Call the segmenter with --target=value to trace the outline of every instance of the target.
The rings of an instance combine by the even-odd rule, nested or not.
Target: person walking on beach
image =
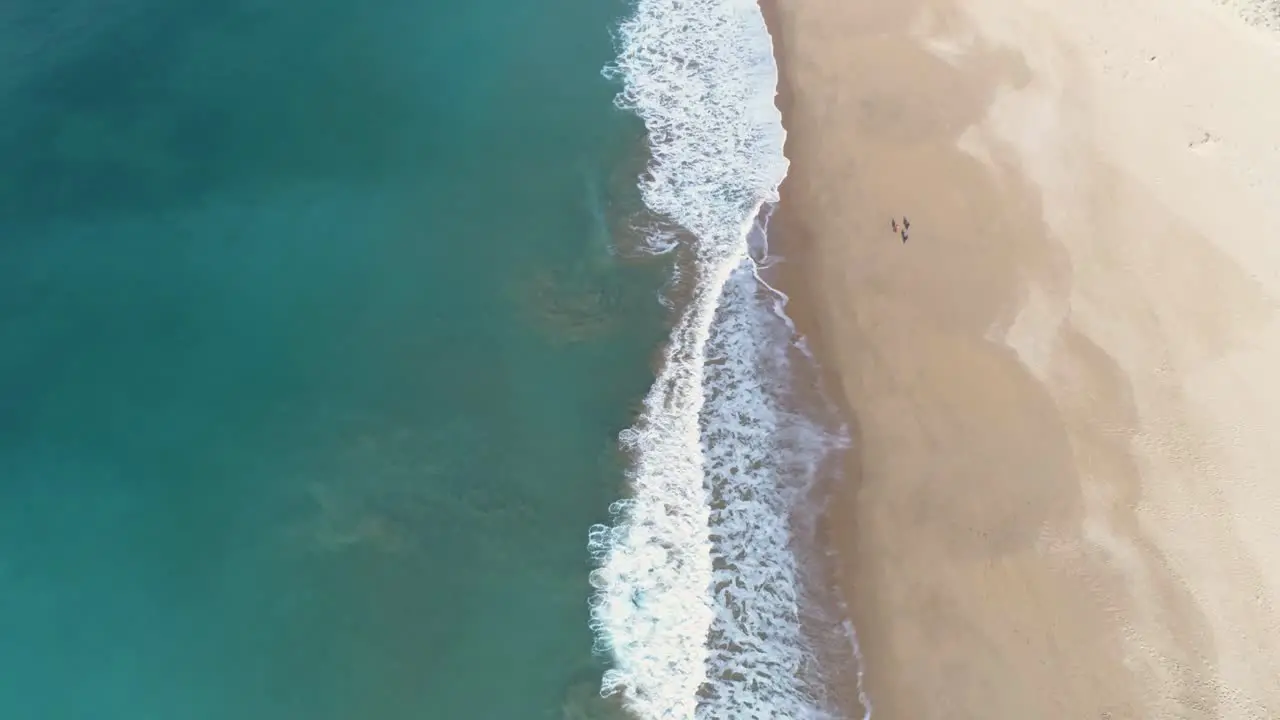
[[[908,239],[909,222],[905,215],[900,226],[897,219],[897,217],[891,218],[891,230],[896,234],[900,235],[903,243],[906,243]]]

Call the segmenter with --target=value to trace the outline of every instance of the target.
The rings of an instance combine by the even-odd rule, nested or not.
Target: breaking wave
[[[748,246],[759,217],[766,217],[787,170],[781,116],[774,103],[778,79],[771,39],[756,0],[639,0],[634,15],[621,26],[615,73],[624,83],[618,104],[639,114],[647,129],[652,159],[640,185],[647,207],[686,231],[688,291],[638,422],[619,438],[633,458],[629,497],[613,505],[614,525],[592,527],[589,542],[599,567],[593,572],[592,624],[600,648],[612,657],[601,692],[620,693],[627,708],[641,719],[823,718],[832,716],[819,661],[806,636],[803,573],[794,552],[792,517],[834,435],[787,408],[791,355],[802,348],[781,309],[780,296],[761,280]],[[665,234],[654,245],[670,243]]]

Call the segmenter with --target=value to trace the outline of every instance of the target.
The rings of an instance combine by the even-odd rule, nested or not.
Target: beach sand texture
[[[861,641],[874,718],[889,719],[1280,718],[1280,215],[1280,40],[1263,21],[1211,0],[788,0],[768,7],[781,65],[790,172],[776,226],[801,327],[815,336],[820,358],[847,400],[856,449],[831,511],[828,534],[840,556],[841,580]],[[907,243],[891,232],[889,219],[906,215],[912,223]]]

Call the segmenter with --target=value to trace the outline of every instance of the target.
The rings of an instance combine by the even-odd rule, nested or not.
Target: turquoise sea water
[[[0,717],[18,720],[560,718],[565,697],[599,686],[588,627],[586,527],[605,519],[622,483],[616,438],[652,378],[650,361],[666,320],[655,299],[666,268],[616,259],[617,217],[633,206],[638,123],[610,103],[617,88],[598,73],[613,55],[609,29],[626,9],[618,0],[385,0],[11,0],[0,7]]]

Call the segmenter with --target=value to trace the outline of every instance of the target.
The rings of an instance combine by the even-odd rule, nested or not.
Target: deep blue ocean
[[[661,263],[620,259],[613,247],[638,201],[634,177],[644,161],[639,121],[610,102],[619,88],[599,73],[615,54],[610,29],[627,10],[623,0],[8,0],[0,5],[0,718],[7,720],[498,720],[603,717],[574,704],[595,694],[601,669],[588,626],[586,529],[603,521],[624,480],[616,439],[654,376],[650,363],[668,320],[656,299],[667,270]]]

